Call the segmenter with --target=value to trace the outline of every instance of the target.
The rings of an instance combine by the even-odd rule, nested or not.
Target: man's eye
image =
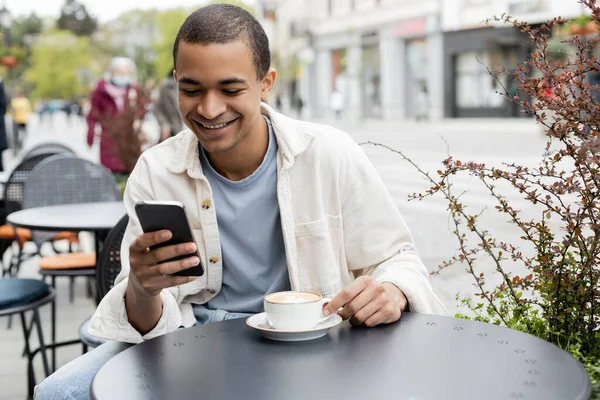
[[[186,95],[195,95],[200,93],[200,90],[191,90],[181,89],[182,93],[184,93]]]
[[[242,91],[240,90],[223,90],[223,93],[227,95],[232,96],[239,94]]]

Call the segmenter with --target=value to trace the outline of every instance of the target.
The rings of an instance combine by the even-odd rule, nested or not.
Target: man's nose
[[[198,114],[208,120],[212,120],[216,118],[222,114],[226,111],[226,104],[222,101],[218,95],[210,92],[205,94],[200,102],[197,107]]]

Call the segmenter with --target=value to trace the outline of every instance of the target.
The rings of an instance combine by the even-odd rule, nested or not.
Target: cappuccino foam
[[[313,293],[291,292],[284,292],[282,293],[275,293],[268,296],[266,298],[267,301],[272,303],[289,304],[299,304],[317,301],[321,297],[318,295]]]

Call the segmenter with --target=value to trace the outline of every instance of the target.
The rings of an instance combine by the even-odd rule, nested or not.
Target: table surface
[[[116,202],[82,203],[54,206],[31,208],[12,213],[7,216],[7,221],[13,226],[36,230],[51,231],[107,231],[113,228],[126,213],[123,202],[120,201]]]
[[[242,319],[193,327],[150,340],[125,350],[106,363],[96,376],[90,390],[94,400],[146,399],[183,399],[202,398],[214,400],[244,399],[248,400],[365,399],[388,400],[514,400],[587,400],[590,396],[590,382],[584,367],[570,355],[551,344],[526,334],[489,324],[446,317],[405,313],[400,323],[374,328],[354,328],[345,322],[333,329],[324,338],[305,342],[274,342],[263,338]]]

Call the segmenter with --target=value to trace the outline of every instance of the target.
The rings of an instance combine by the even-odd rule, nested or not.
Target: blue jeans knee
[[[35,387],[34,395],[34,399],[39,400],[87,400],[89,397],[89,393],[92,380],[96,374],[105,363],[120,352],[133,345],[130,344],[112,341],[103,344],[97,348],[79,357],[60,368],[41,383]]]

